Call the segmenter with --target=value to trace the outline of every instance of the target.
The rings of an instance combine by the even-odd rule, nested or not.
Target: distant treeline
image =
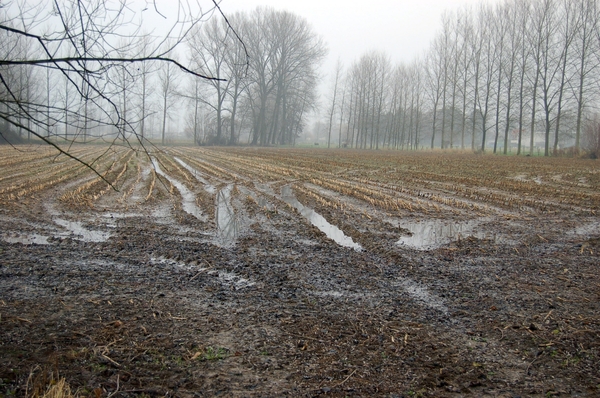
[[[161,37],[145,32],[144,26],[133,22],[153,11],[152,7],[137,11],[135,3],[87,2],[56,3],[58,8],[44,1],[23,8],[19,2],[7,2],[0,10],[0,115],[22,139],[31,139],[32,135],[58,142],[112,140],[159,140],[163,143],[182,138],[181,132],[199,144],[238,144],[241,132],[245,130],[245,142],[257,145],[292,144],[303,128],[306,116],[316,105],[317,69],[327,53],[324,43],[313,31],[306,20],[288,12],[260,7],[253,12],[223,16],[214,10],[192,15],[178,3],[168,2],[169,7],[179,6],[181,14],[176,20],[166,19],[171,27],[162,27],[168,33]],[[158,2],[157,14],[164,4]]]
[[[344,72],[339,64],[334,75],[328,109],[329,125],[326,132],[330,145],[332,138],[338,145],[360,148],[422,148],[469,148],[478,151],[533,153],[535,148],[546,155],[558,153],[567,146],[577,153],[583,146],[590,151],[598,139],[595,126],[599,92],[600,34],[598,1],[594,0],[508,0],[493,5],[485,4],[444,14],[441,28],[426,54],[409,65],[392,65],[387,54],[369,51]]]
[[[339,62],[331,79],[330,95],[318,102],[319,67],[327,53],[325,45],[305,19],[288,12],[265,7],[224,17],[215,10],[193,14],[182,11],[163,37],[145,32],[143,24],[133,23],[149,9],[136,11],[135,3],[96,2],[91,9],[86,2],[40,3],[24,8],[20,2],[8,1],[0,9],[0,119],[9,124],[3,129],[25,141],[33,136],[55,142],[135,140],[167,143],[172,140],[191,139],[198,144],[291,145],[306,129],[307,114],[320,109],[327,116],[318,133],[332,147],[415,149],[426,148],[456,148],[519,154],[540,151],[546,155],[565,151],[594,150],[600,123],[597,110],[599,90],[600,36],[598,0],[506,0],[493,5],[485,4],[444,14],[441,29],[425,55],[410,64],[393,65],[385,52],[369,51],[345,69]]]

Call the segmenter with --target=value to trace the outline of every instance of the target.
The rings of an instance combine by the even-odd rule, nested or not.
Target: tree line
[[[570,147],[574,153],[598,140],[597,96],[600,88],[596,77],[600,60],[600,34],[598,0],[510,0],[444,13],[439,33],[423,56],[408,64],[393,64],[386,53],[370,50],[345,69],[339,61],[331,78],[331,91],[326,101],[319,103],[317,89],[321,79],[317,70],[327,54],[326,45],[305,19],[292,13],[264,7],[224,17],[214,0],[209,8],[190,7],[190,1],[175,3],[176,17],[168,16],[160,2],[147,2],[143,11],[127,0],[68,0],[38,3],[17,0],[0,3],[0,135],[19,141],[34,136],[52,143],[107,141],[169,142],[182,130],[198,144],[293,145],[305,129],[308,114],[320,110],[326,114],[325,133],[327,146],[380,149],[458,148],[479,151],[556,154]],[[149,13],[162,20],[159,32],[137,21]]]
[[[423,56],[409,64],[392,65],[389,56],[382,52],[372,51],[365,54],[344,71],[339,62],[333,74],[326,113],[328,119],[327,142],[355,148],[457,148],[502,153],[533,154],[535,149],[547,156],[568,148],[576,152],[593,141],[599,91],[598,68],[600,61],[600,37],[598,0],[508,0],[495,4],[486,4],[445,13],[442,18],[442,27]]]
[[[178,12],[168,14],[163,2],[147,2],[144,10],[137,10],[138,4],[124,0],[59,1],[35,3],[19,0],[0,4],[0,134],[14,142],[25,141],[33,136],[54,144],[98,141],[169,142],[177,132],[184,131],[199,144],[237,144],[242,134],[254,145],[292,144],[304,126],[306,115],[315,107],[319,65],[326,55],[326,46],[305,20],[292,13],[261,7],[249,13],[239,13],[226,17],[214,0],[208,9],[199,1],[192,8],[189,1],[167,4]],[[162,22],[158,30],[137,20],[151,13]]]

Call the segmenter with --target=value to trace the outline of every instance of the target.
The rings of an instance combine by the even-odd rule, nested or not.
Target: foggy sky
[[[466,7],[475,7],[482,2],[495,4],[498,0],[373,0],[358,2],[337,0],[222,0],[220,6],[224,13],[232,13],[239,10],[251,11],[258,6],[267,6],[292,12],[306,18],[317,34],[321,35],[329,49],[329,54],[323,66],[323,73],[332,73],[338,56],[346,67],[370,50],[382,50],[390,56],[392,61],[409,63],[426,51],[439,28],[442,14],[445,10],[454,10]]]

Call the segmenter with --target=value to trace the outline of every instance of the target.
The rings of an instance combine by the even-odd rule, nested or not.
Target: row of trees
[[[362,148],[415,148],[419,147],[468,148],[506,153],[513,148],[519,154],[541,149],[546,156],[558,152],[561,147],[573,146],[576,151],[580,149],[587,122],[597,110],[599,89],[597,75],[600,62],[600,40],[599,9],[597,0],[507,0],[494,5],[482,4],[474,9],[465,9],[447,13],[442,17],[442,27],[425,56],[409,65],[393,65],[386,53],[369,52],[353,63],[345,73],[339,63],[333,75],[331,93],[326,113],[329,123],[327,134],[328,145],[337,138],[338,145]]]
[[[35,3],[18,0],[0,3],[0,133],[5,136],[14,130],[22,139],[35,135],[50,142],[103,140],[160,138],[163,144],[169,139],[169,127],[187,131],[197,143],[237,144],[243,136],[246,142],[256,145],[293,144],[302,131],[307,115],[317,107],[318,68],[326,53],[325,45],[302,17],[267,7],[226,17],[210,17],[219,9],[214,0],[204,12],[198,2],[193,8],[189,1],[178,3],[176,17],[167,16],[157,0],[141,11],[126,0],[70,0]],[[570,145],[578,151],[595,117],[599,85],[596,76],[600,59],[600,33],[598,0],[506,0],[500,3],[446,13],[442,20],[442,28],[424,56],[408,65],[393,65],[388,55],[374,51],[365,54],[345,71],[340,61],[336,66],[324,124],[328,144],[361,148],[468,148],[506,153],[513,148],[518,154],[541,149],[546,156]],[[146,31],[136,19],[149,13],[170,22],[161,32]]]
[[[0,132],[3,138],[16,141],[35,136],[58,148],[59,139],[68,142],[98,139],[136,139],[143,143],[147,119],[159,112],[147,105],[154,88],[168,98],[172,93],[169,83],[172,79],[169,70],[182,71],[186,76],[205,81],[212,81],[216,78],[193,71],[176,60],[175,53],[195,28],[214,12],[214,5],[204,11],[199,3],[186,2],[169,2],[168,6],[158,1],[141,5],[125,0],[56,0],[52,2],[19,0],[0,2],[0,122]],[[160,18],[163,31],[144,32],[142,21],[143,16]],[[166,115],[168,108],[163,101],[162,115]],[[151,78],[159,80],[158,86]]]
[[[292,144],[303,127],[303,121],[314,106],[318,66],[327,53],[323,42],[311,29],[307,21],[293,14],[268,8],[260,8],[251,13],[238,13],[228,18],[212,14],[219,9],[217,3],[202,13],[201,4],[180,3],[175,18],[166,13],[170,7],[160,8],[156,1],[140,11],[126,0],[42,2],[35,4],[21,0],[0,4],[0,121],[0,132],[6,137],[12,129],[23,140],[35,135],[50,142],[130,139],[134,137],[143,143],[147,138],[159,139],[164,144],[174,130],[185,130],[199,143],[236,144],[243,131],[253,145]],[[159,31],[147,31],[137,19],[151,12],[171,23]]]

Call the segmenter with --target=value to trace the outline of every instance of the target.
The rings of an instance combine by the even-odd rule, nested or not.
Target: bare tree
[[[426,59],[426,81],[427,91],[432,109],[431,145],[431,149],[433,149],[435,144],[437,121],[438,105],[443,93],[444,74],[442,53],[441,50],[442,42],[438,41],[432,45],[432,48]]]
[[[151,103],[150,98],[155,92],[155,87],[152,83],[152,78],[157,70],[155,62],[150,61],[139,63],[137,73],[137,83],[135,86],[136,93],[139,100],[139,135],[143,142],[147,134],[146,127],[146,122],[151,111]],[[148,34],[142,34],[142,36],[138,39],[136,51],[138,57],[143,57],[149,54],[152,50],[152,37]]]
[[[394,70],[388,84],[390,87],[390,96],[388,106],[388,110],[386,114],[386,127],[387,146],[398,149],[399,145],[405,145],[400,136],[401,132],[401,127],[400,119],[405,119],[403,103],[408,92],[405,87],[406,83],[406,71],[402,65],[398,65]],[[386,140],[384,139],[384,147],[386,143]]]
[[[455,125],[456,109],[460,87],[459,74],[460,76],[461,62],[463,56],[466,52],[462,35],[463,31],[462,25],[464,25],[466,16],[462,12],[458,12],[453,16],[452,25],[453,33],[450,54],[451,59],[450,68],[451,77],[450,80],[451,87],[450,126],[450,137],[448,141],[450,148],[453,148],[454,143]]]
[[[600,117],[598,114],[594,114],[587,123],[583,139],[583,145],[584,149],[588,152],[588,156],[592,158],[596,159],[600,157]]]
[[[118,126],[119,135],[125,143],[128,139],[131,115],[128,114],[135,80],[133,73],[126,65],[115,65],[111,70],[111,80],[114,86],[114,101],[117,105],[119,118]],[[129,53],[132,49],[132,43],[124,38],[119,39],[120,56],[124,58],[128,57]],[[87,123],[87,115],[83,114],[84,123]],[[87,96],[83,95],[83,99],[87,104]],[[89,87],[84,80],[83,84],[85,88]]]
[[[346,75],[344,92],[350,96],[346,109],[348,116],[346,124],[346,138],[345,145],[352,147],[353,142],[354,128],[353,118],[354,114],[355,96],[354,88],[355,76],[355,71],[353,67]],[[351,131],[351,124],[352,126],[352,134]]]
[[[190,52],[190,56],[195,69],[201,73],[207,75],[211,75],[222,79],[228,71],[228,53],[232,50],[229,46],[228,34],[229,30],[226,22],[222,20],[213,19],[197,29],[189,38],[188,45]],[[215,94],[207,97],[206,104],[214,110],[216,119],[216,128],[215,143],[219,144],[223,144],[223,136],[222,132],[225,107],[225,102],[231,82],[230,78],[228,81],[218,80],[209,81]]]
[[[357,133],[353,135],[354,147],[378,149],[382,138],[381,129],[381,123],[385,112],[390,79],[391,63],[388,56],[382,52],[372,51],[361,56],[359,60],[352,65],[350,72],[351,76],[352,98],[352,129]]]
[[[471,149],[475,151],[475,146],[476,126],[477,122],[479,86],[480,86],[482,65],[482,59],[484,55],[483,44],[484,44],[485,36],[479,32],[482,24],[481,21],[482,16],[478,16],[473,27],[469,42],[469,50],[472,60],[471,64],[472,72],[472,101],[473,107],[472,112],[471,135]]]
[[[461,82],[459,89],[461,96],[461,101],[462,105],[460,126],[461,124],[461,149],[465,150],[465,137],[467,125],[467,112],[470,84],[472,76],[471,68],[473,61],[472,53],[469,50],[469,39],[473,33],[472,16],[469,10],[465,9],[460,20],[461,22],[457,28],[458,28],[460,32],[459,38],[460,44],[458,55],[456,62],[459,70],[459,75]]]
[[[515,0],[513,6],[519,16],[516,20],[518,28],[518,40],[520,51],[518,59],[518,80],[519,78],[518,105],[519,109],[518,122],[517,156],[522,153],[522,143],[524,127],[525,107],[526,100],[525,85],[527,78],[527,70],[531,53],[527,38],[527,34],[531,21],[531,12],[530,14],[531,5],[529,0]]]
[[[205,114],[207,109],[206,101],[202,100],[205,94],[203,90],[204,86],[199,79],[193,78],[192,77],[191,84],[181,95],[187,100],[188,106],[188,111],[186,121],[186,126],[193,139],[194,145],[200,145],[205,142]],[[199,135],[202,131],[202,136]]]
[[[333,84],[331,96],[331,105],[328,110],[329,121],[328,130],[328,148],[332,147],[331,146],[331,135],[333,124],[333,120],[337,107],[338,107],[336,102],[338,95],[338,89],[343,71],[343,65],[339,57],[336,63],[334,75],[333,80]]]
[[[522,153],[526,131],[525,123],[529,125],[529,154],[539,142],[538,126],[545,126],[545,153],[549,154],[551,147],[557,155],[559,143],[571,141],[571,130],[578,148],[585,112],[597,105],[593,100],[598,91],[597,85],[590,77],[600,64],[600,33],[597,0],[507,0],[495,6],[481,4],[474,13],[469,9],[443,15],[441,32],[435,38],[425,58],[407,69],[400,65],[387,69],[375,52],[365,53],[350,68],[346,76],[347,100],[343,108],[346,116],[340,118],[340,126],[345,119],[346,139],[352,147],[377,148],[381,145],[396,149],[420,145],[419,132],[426,113],[430,134],[430,147],[453,147],[458,141],[457,133],[460,129],[460,144],[464,149],[467,133],[467,120],[471,121],[471,146],[474,151],[477,139],[479,150],[484,151],[488,142],[493,141],[493,151],[507,154],[512,143],[510,138],[517,138],[517,155]]]
[[[512,4],[507,2],[501,7],[501,17],[507,22],[508,48],[506,54],[506,58],[507,67],[503,69],[506,86],[505,114],[504,119],[504,134],[503,153],[507,155],[510,143],[509,136],[511,125],[511,120],[513,104],[513,94],[515,82],[515,75],[517,71],[517,66],[518,58],[521,48],[520,29],[519,25],[511,21],[518,21],[519,14],[517,7]],[[496,142],[495,149],[496,151]]]
[[[227,93],[230,103],[230,121],[229,144],[233,145],[237,143],[237,135],[236,127],[238,123],[238,110],[240,107],[241,100],[249,82],[247,78],[250,65],[249,55],[246,47],[243,41],[239,40],[235,32],[243,30],[239,27],[232,31],[231,26],[228,26],[228,49],[226,63],[228,70],[227,74],[230,81],[229,89]],[[233,21],[234,27],[239,20],[240,25],[246,22],[242,13],[236,13],[233,17]]]
[[[583,121],[583,116],[584,108],[587,98],[586,94],[589,90],[589,84],[590,78],[597,69],[599,64],[598,59],[594,59],[593,54],[594,50],[597,50],[600,39],[600,34],[598,34],[598,5],[597,0],[578,0],[576,3],[578,16],[577,23],[574,54],[576,54],[574,93],[576,104],[576,124],[575,147],[576,151],[580,151],[580,146]]]
[[[413,149],[418,149],[420,144],[420,135],[422,123],[422,116],[423,112],[422,108],[423,98],[422,92],[423,82],[423,73],[420,67],[417,59],[409,68],[409,72],[408,76],[410,84],[411,98],[410,124],[412,127],[410,130],[412,136],[414,132],[414,135],[411,141]]]
[[[491,106],[490,102],[493,94],[492,89],[495,77],[498,72],[499,54],[501,51],[501,45],[494,41],[494,33],[492,29],[492,24],[493,12],[491,7],[482,4],[480,9],[478,34],[481,38],[480,49],[483,55],[481,60],[482,64],[481,84],[474,94],[478,112],[481,118],[481,142],[480,151],[485,151],[489,118],[488,119]]]
[[[172,63],[163,63],[158,71],[160,105],[159,105],[162,116],[161,139],[162,146],[166,144],[166,132],[167,120],[171,118],[171,112],[175,104],[178,94],[179,83],[178,79],[180,76],[179,69]],[[175,56],[170,56],[175,59]]]
[[[453,35],[453,22],[452,17],[450,13],[445,13],[442,17],[442,30],[439,36],[439,41],[436,50],[439,51],[441,80],[442,106],[442,114],[440,146],[443,150],[446,146],[446,132],[448,85],[457,80],[452,78],[452,70],[456,70],[453,66],[455,46],[455,41]],[[454,29],[456,33],[459,31]],[[453,85],[453,89],[457,86]],[[454,101],[454,95],[452,99]]]
[[[342,93],[342,97],[341,102],[339,106],[339,113],[338,136],[338,148],[342,148],[342,132],[344,116],[345,107],[347,94],[348,90],[347,89],[347,84],[345,84],[345,75],[340,83],[343,86],[341,87]]]
[[[558,63],[558,73],[559,75],[557,85],[555,89],[556,103],[555,132],[554,136],[553,151],[554,155],[558,155],[559,135],[563,113],[564,97],[566,85],[570,83],[571,77],[571,73],[568,67],[568,62],[571,54],[573,41],[574,41],[580,24],[575,6],[570,0],[562,0],[561,4],[562,18],[562,23],[560,24],[559,39],[562,48]],[[550,145],[547,143],[546,148]]]
[[[118,65],[128,69],[128,64],[158,61],[206,79],[213,78],[192,71],[168,55],[210,11],[188,1],[166,4],[158,0],[153,1],[150,7],[127,0],[108,2],[101,0],[81,1],[56,0],[52,2],[41,1],[26,3],[4,2],[0,17],[0,42],[11,42],[18,38],[31,50],[26,57],[19,57],[12,51],[5,52],[0,60],[0,119],[17,129],[22,129],[53,146],[62,153],[74,157],[53,138],[54,131],[49,127],[58,123],[76,128],[89,122],[117,128],[129,123],[112,94],[112,72]],[[48,98],[24,100],[14,82],[10,77],[16,69],[25,66],[47,72],[47,79],[65,79],[65,92],[82,99],[85,106],[77,109],[70,106],[72,97],[60,104],[48,104]],[[141,24],[137,22],[144,13],[153,13],[164,20],[164,36],[156,40],[153,50],[142,56],[123,56],[117,40],[121,37],[139,38]],[[163,45],[167,37],[177,37],[169,49]],[[143,144],[142,137],[136,134],[136,139]],[[27,4],[26,8],[19,8],[19,4]],[[99,112],[90,112],[92,107]],[[53,27],[51,31],[46,30],[48,26]]]
[[[538,73],[540,81],[541,101],[542,109],[544,113],[545,130],[544,139],[544,155],[549,157],[550,137],[552,122],[551,117],[558,98],[556,89],[560,78],[560,69],[567,55],[568,45],[563,46],[559,38],[560,34],[559,29],[561,25],[558,21],[560,9],[558,9],[559,3],[555,0],[542,0],[536,10],[537,14],[536,16],[539,29],[540,61],[538,65]]]
[[[507,54],[507,48],[510,39],[509,34],[509,26],[511,23],[509,19],[505,17],[506,8],[502,5],[497,5],[490,15],[492,17],[490,21],[493,27],[493,35],[495,39],[496,46],[495,51],[497,68],[496,75],[497,82],[496,89],[496,97],[495,130],[493,150],[494,155],[497,151],[500,128],[501,128],[500,121],[501,112],[503,103],[502,98],[504,91],[504,85],[508,86],[507,96],[510,100],[512,80],[505,80],[507,58],[509,58],[508,65],[511,65],[510,58],[510,54]],[[506,104],[507,112],[510,113],[510,104]]]
[[[310,107],[314,106],[316,97],[315,92],[317,80],[317,67],[327,53],[322,39],[316,35],[306,20],[294,14],[269,8],[257,8],[248,18],[248,22],[242,25],[244,38],[250,57],[250,66],[248,72],[248,86],[244,93],[247,106],[251,110],[253,118],[252,130],[252,143],[263,145],[290,144],[294,142],[296,134],[302,126],[302,119]]]

